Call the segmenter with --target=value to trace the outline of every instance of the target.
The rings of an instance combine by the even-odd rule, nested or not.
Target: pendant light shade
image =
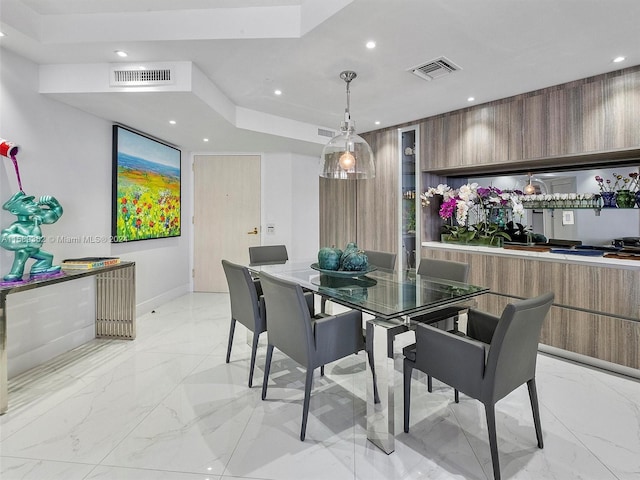
[[[548,189],[544,181],[539,178],[533,177],[532,173],[528,173],[528,174],[523,187],[522,180],[517,187],[519,189],[526,195],[541,194],[548,194]]]
[[[537,193],[535,187],[532,183],[532,176],[530,172],[528,175],[528,182],[525,186],[523,190],[523,193],[529,195]]]
[[[346,82],[347,102],[345,113],[345,118],[340,127],[340,134],[332,138],[322,150],[322,170],[319,175],[324,178],[341,179],[370,179],[375,177],[375,167],[372,149],[364,139],[355,133],[355,123],[350,117],[350,82],[358,75],[352,71],[344,71],[339,76]]]

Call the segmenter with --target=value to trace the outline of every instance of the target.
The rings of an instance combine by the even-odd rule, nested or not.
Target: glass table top
[[[394,272],[378,269],[361,276],[347,277],[342,274],[335,276],[317,271],[311,267],[311,262],[288,262],[284,264],[249,267],[256,272],[265,272],[277,277],[298,283],[303,287],[344,305],[384,318],[391,318],[440,308],[488,292],[489,288],[434,278],[407,272]]]

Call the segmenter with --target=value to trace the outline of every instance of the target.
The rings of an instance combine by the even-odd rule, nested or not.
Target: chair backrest
[[[483,391],[483,401],[495,402],[502,398],[519,386],[535,377],[535,373],[538,345],[541,329],[545,318],[551,307],[554,297],[554,293],[547,293],[536,297],[508,304],[505,308],[497,325],[492,338],[486,364]]]
[[[418,274],[441,279],[466,283],[468,278],[469,266],[467,263],[447,260],[440,260],[436,259],[422,258],[417,271]]]
[[[225,260],[221,260],[229,288],[232,318],[241,323],[252,331],[264,332],[264,316],[261,316],[259,300],[258,294],[256,288],[247,268],[243,266]]]
[[[379,268],[389,270],[393,270],[395,267],[397,255],[396,253],[383,252],[379,251],[365,250],[364,252],[368,259],[368,263]]]
[[[300,285],[285,280],[279,279],[263,272],[259,275],[265,299],[268,321],[268,342],[302,365],[308,365],[314,354],[313,337],[311,326],[311,318],[305,297]]]
[[[278,264],[284,264],[288,259],[287,249],[285,245],[270,245],[264,246],[249,247],[249,251],[250,265],[255,266],[259,265]]]

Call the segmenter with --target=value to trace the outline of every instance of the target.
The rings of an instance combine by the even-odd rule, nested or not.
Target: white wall
[[[306,260],[316,258],[319,247],[319,189],[318,166],[319,158],[286,153],[262,154],[262,245],[286,244],[290,260]],[[274,225],[274,233],[270,234],[267,229],[268,224]]]
[[[42,226],[43,235],[49,238],[43,249],[54,254],[56,263],[67,257],[96,256],[115,256],[136,262],[136,292],[139,313],[148,311],[170,299],[190,290],[190,222],[185,220],[191,218],[191,170],[188,166],[189,152],[183,152],[183,235],[177,238],[151,240],[121,244],[76,240],[91,238],[108,239],[110,235],[111,193],[111,122],[70,107],[38,93],[38,66],[2,48],[0,52],[0,136],[21,145],[18,158],[24,191],[31,196],[54,195],[64,207],[64,214],[57,223]],[[70,313],[66,309],[70,298],[77,299],[77,289],[85,289],[92,294],[90,280],[80,280],[56,286],[55,295],[49,295],[48,288],[35,290],[27,294],[19,294],[9,301],[8,348],[10,374],[23,370],[30,357],[37,357],[38,350],[53,355],[94,337],[92,301],[81,307],[74,304]],[[3,204],[18,188],[11,160],[2,156],[0,170],[0,200]],[[48,329],[53,334],[40,347],[20,340]],[[11,268],[13,254],[0,248],[0,276],[4,276]],[[16,219],[7,212],[0,211],[0,228],[6,228]]]
[[[168,300],[191,290],[192,244],[193,183],[190,152],[182,151],[182,237],[117,244],[76,240],[90,237],[108,239],[110,232],[111,198],[111,122],[91,115],[38,93],[38,66],[11,52],[0,49],[0,136],[21,145],[18,157],[24,190],[29,195],[54,195],[64,207],[64,214],[57,223],[43,226],[43,235],[52,239],[42,249],[54,254],[56,263],[67,257],[94,256],[115,256],[136,262],[136,287],[138,314],[150,311]],[[95,289],[92,280],[84,279],[8,296],[8,367],[10,377],[88,340],[94,337],[94,303]],[[286,244],[291,259],[309,259],[317,256],[319,233],[319,197],[318,158],[288,153],[262,154],[262,244]],[[3,156],[0,160],[0,202],[4,203],[18,188],[11,161]],[[11,252],[0,249],[0,278],[10,270],[13,259]],[[8,212],[0,211],[0,228],[6,228],[16,219]],[[275,234],[267,234],[266,224],[275,224]]]

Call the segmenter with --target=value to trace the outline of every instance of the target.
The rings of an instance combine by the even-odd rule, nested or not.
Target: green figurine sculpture
[[[40,224],[53,224],[61,217],[63,210],[59,202],[52,196],[41,196],[37,202],[34,196],[28,196],[22,191],[18,191],[1,207],[17,217],[17,221],[7,228],[2,230],[0,234],[0,247],[15,252],[14,261],[10,273],[4,276],[4,281],[22,281],[26,261],[30,258],[36,259],[35,263],[31,266],[30,273],[31,277],[56,273],[60,271],[60,266],[52,266],[53,255],[41,250],[44,240],[41,233]]]

